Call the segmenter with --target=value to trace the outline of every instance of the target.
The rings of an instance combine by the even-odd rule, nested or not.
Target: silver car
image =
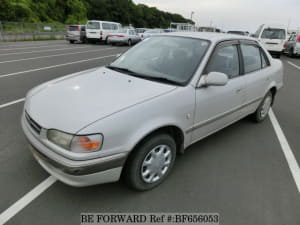
[[[76,41],[84,43],[86,43],[86,30],[85,25],[69,25],[68,27],[67,25],[66,37],[65,35],[66,40],[70,42],[72,44],[76,42]]]
[[[118,181],[122,175],[129,185],[136,190],[148,190],[157,186],[167,177],[173,167],[177,153],[183,153],[188,146],[225,127],[249,115],[257,122],[261,122],[265,119],[278,91],[283,85],[283,70],[281,61],[272,58],[268,52],[253,38],[225,34],[192,32],[194,33],[173,33],[152,37],[128,50],[107,66],[77,73],[50,81],[34,88],[27,94],[22,119],[22,126],[34,156],[43,168],[64,183],[74,186],[83,186]]]
[[[125,44],[129,46],[130,46],[133,44],[135,44],[142,40],[141,39],[138,35],[134,29],[123,29],[125,30],[121,30],[115,33],[112,33],[108,35],[108,43],[113,45],[118,44]]]

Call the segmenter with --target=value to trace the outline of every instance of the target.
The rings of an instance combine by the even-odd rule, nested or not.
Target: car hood
[[[130,107],[174,90],[176,86],[156,82],[134,77],[124,74],[103,67],[92,71],[76,74],[55,80],[34,89],[27,95],[25,109],[30,116],[41,126],[47,129],[57,129],[66,132],[75,133],[84,127],[96,121]]]

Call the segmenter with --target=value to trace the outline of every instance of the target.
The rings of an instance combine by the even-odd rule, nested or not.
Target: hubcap
[[[166,145],[160,145],[155,147],[147,154],[147,155],[144,159],[141,169],[141,175],[144,182],[149,183],[153,183],[159,180],[165,175],[169,168],[171,161],[172,157],[172,153],[170,147]]]
[[[264,101],[264,102],[261,109],[260,114],[261,118],[267,117],[266,116],[268,113],[271,106],[272,100],[271,96],[268,96]]]

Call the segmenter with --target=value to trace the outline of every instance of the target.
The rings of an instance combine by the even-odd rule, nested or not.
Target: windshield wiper
[[[119,67],[108,65],[109,66],[105,66],[108,68],[115,71],[119,72],[123,72],[130,75],[138,76],[141,75],[137,73],[126,68]]]
[[[161,82],[166,83],[177,85],[178,85],[182,86],[183,85],[179,82],[169,79],[165,77],[164,77],[149,76],[145,77],[145,78],[150,80],[157,81]]]
[[[160,77],[154,76],[144,75],[128,69],[126,68],[119,67],[108,65],[109,66],[105,66],[110,69],[118,72],[122,72],[127,74],[130,75],[140,78],[146,79],[148,80],[161,82],[166,83],[178,85],[182,85],[181,83],[167,78],[165,77]]]

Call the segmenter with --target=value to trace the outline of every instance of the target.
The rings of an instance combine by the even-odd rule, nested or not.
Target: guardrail
[[[38,23],[30,23],[16,22],[12,22],[0,21],[0,41],[12,41],[35,40],[40,40],[59,39],[64,39],[66,25],[60,24]]]

